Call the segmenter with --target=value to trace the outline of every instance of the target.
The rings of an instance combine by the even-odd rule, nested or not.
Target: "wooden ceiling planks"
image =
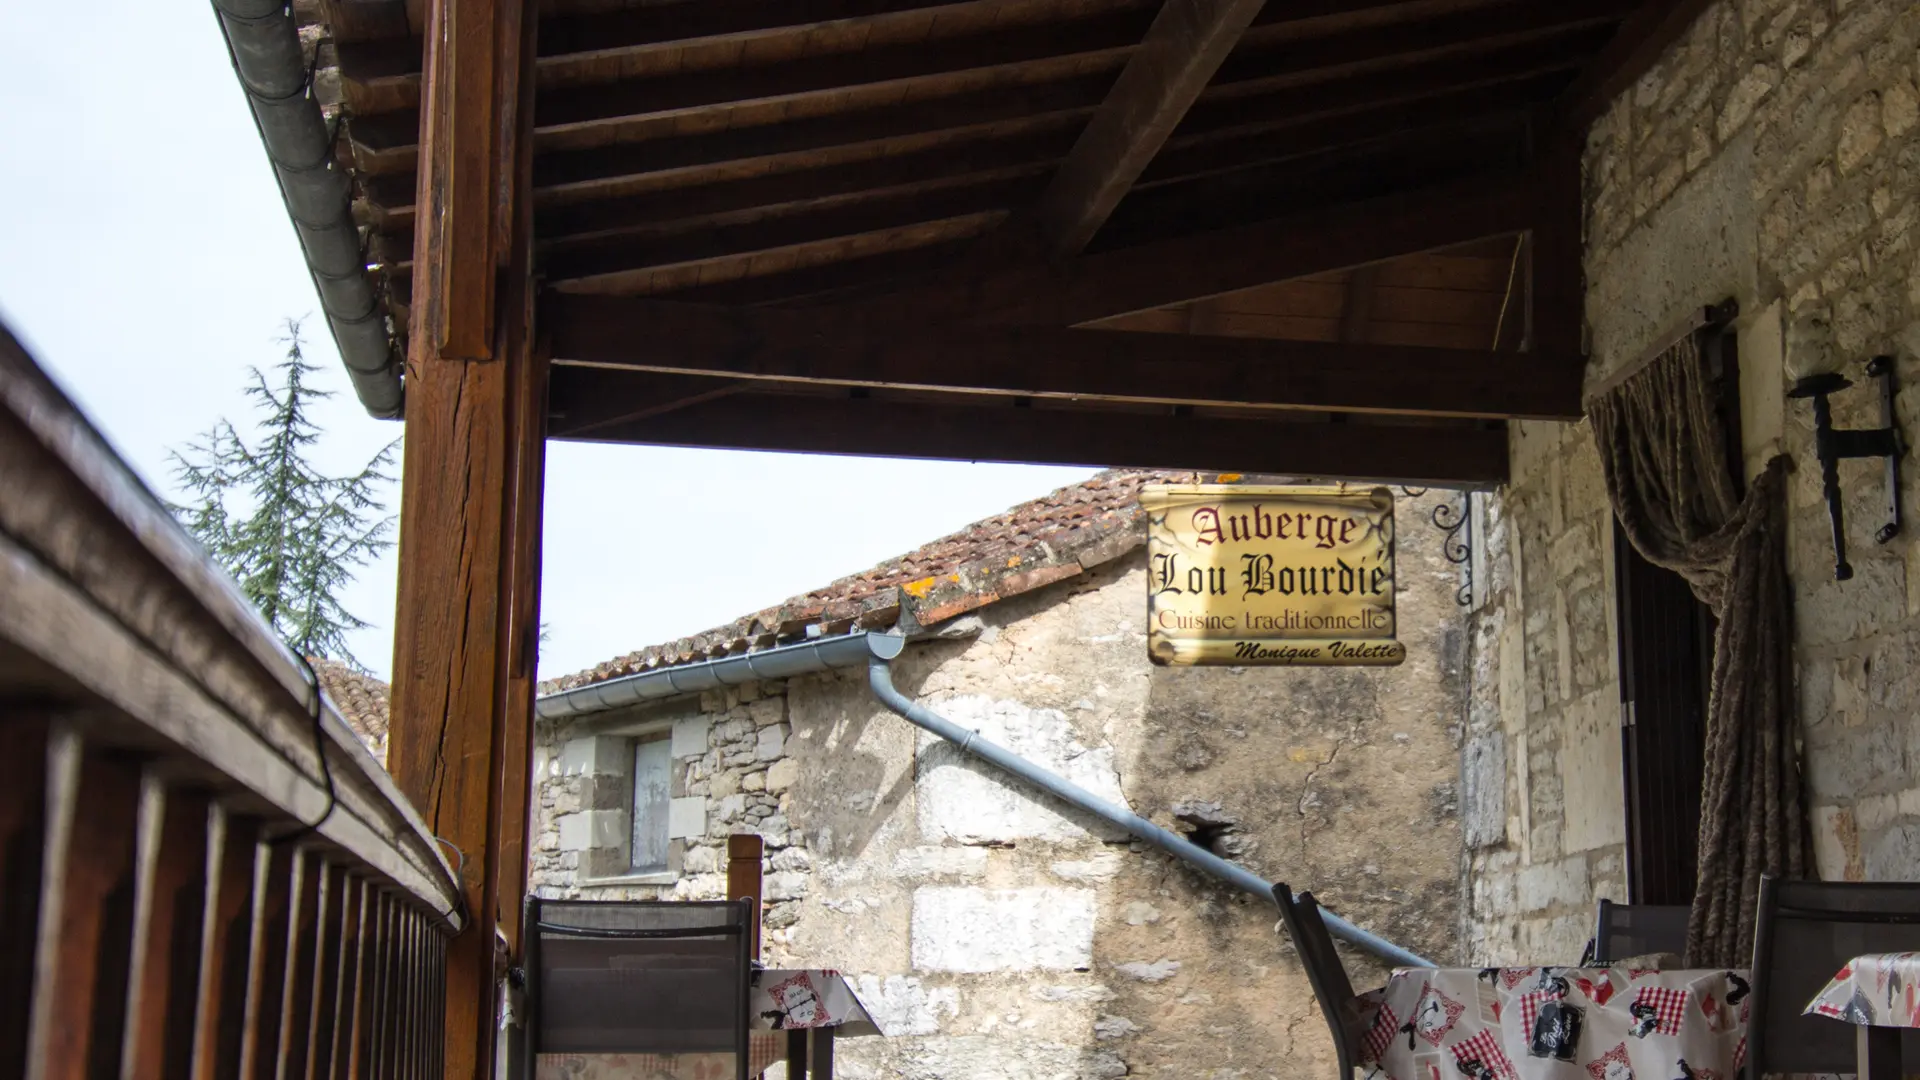
[[[1534,150],[1572,98],[1614,85],[1659,38],[1668,22],[1640,0],[1300,0],[1259,5],[1229,0],[706,0],[689,3],[550,0],[542,6],[532,167],[540,270],[549,289],[824,312],[888,311],[904,325],[1102,326],[1380,346],[1367,362],[1379,367],[1394,346],[1418,345],[1486,355],[1511,307],[1530,295],[1510,237],[1542,220]],[[297,0],[310,18],[328,23],[344,86],[344,157],[396,312],[408,304],[422,0]],[[735,389],[601,428],[598,438],[661,438],[696,413],[729,431],[783,396],[716,378]],[[1004,242],[1014,227],[1055,235],[1054,260],[1018,261],[1033,249]],[[875,412],[814,395],[816,420],[838,423]],[[914,402],[944,418],[987,407],[940,400]],[[1186,15],[1163,56],[1149,27]],[[1479,250],[1408,255],[1507,233]],[[832,438],[792,434],[786,448],[837,445]],[[632,374],[601,389],[640,393]]]

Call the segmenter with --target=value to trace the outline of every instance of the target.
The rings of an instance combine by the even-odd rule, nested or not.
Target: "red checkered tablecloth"
[[[1748,985],[1745,971],[1548,968],[1396,970],[1386,987],[1367,996],[1379,1008],[1363,1042],[1370,1061],[1387,1080],[1556,1080],[1584,1074],[1592,1080],[1643,1080],[1690,1076],[1700,1080],[1733,1080],[1745,1039]]]
[[[1848,963],[1806,1007],[1804,1012],[1867,1026],[1920,1028],[1920,952],[1859,955]]]

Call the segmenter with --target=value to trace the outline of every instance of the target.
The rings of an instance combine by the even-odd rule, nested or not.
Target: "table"
[[[1863,1080],[1902,1076],[1900,1028],[1920,1028],[1920,952],[1864,954],[1851,959],[1806,1006],[1803,1014],[1823,1016],[1857,1025],[1858,1076]]]
[[[750,1024],[787,1031],[788,1080],[802,1080],[810,1071],[817,1080],[832,1080],[835,1035],[858,1036],[883,1034],[840,973],[830,969],[772,969],[755,972],[749,1002]]]
[[[1653,969],[1538,967],[1469,969],[1398,969],[1385,987],[1362,996],[1363,1007],[1374,1014],[1367,1020],[1363,1059],[1391,1080],[1542,1080],[1586,1076],[1600,1080],[1733,1080],[1744,1060],[1750,998],[1746,971]]]

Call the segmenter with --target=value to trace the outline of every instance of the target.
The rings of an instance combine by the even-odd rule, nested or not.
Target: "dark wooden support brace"
[[[440,209],[419,219],[415,243],[416,282],[411,309],[390,767],[400,786],[459,863],[469,917],[465,932],[447,944],[444,995],[423,1004],[422,1022],[441,1035],[445,1076],[477,1080],[493,1076],[497,1003],[497,925],[517,928],[526,861],[528,771],[538,574],[545,370],[533,330],[530,179],[535,0],[433,0],[430,11],[422,138],[428,152],[420,180],[421,205]]]
[[[1527,354],[1354,343],[1311,342],[1091,329],[874,327],[801,309],[740,309],[591,295],[552,296],[545,309],[557,363],[682,376],[682,381],[608,384],[609,394],[586,402],[564,425],[571,435],[608,423],[643,419],[738,392],[741,384],[799,383],[1166,405],[1207,405],[1496,418],[1576,419],[1580,414],[1579,353]],[[686,376],[712,376],[706,395],[683,383]]]
[[[1578,154],[1568,147],[1556,146],[1543,164],[1539,218],[1532,232],[1531,329],[1528,348],[1531,353],[1551,355],[1555,364],[1573,363],[1577,371],[1584,367],[1584,290],[1581,171]]]
[[[1500,426],[1337,423],[1186,414],[1101,411],[814,396],[742,394],[635,422],[606,425],[578,435],[560,420],[553,425],[553,437],[658,445],[960,460],[1273,473],[1341,479],[1473,487],[1492,486],[1507,480],[1507,438]],[[556,405],[620,393],[618,383],[650,376],[589,369],[555,367],[553,381]]]
[[[1038,203],[1039,221],[1055,256],[1075,255],[1090,241],[1155,156],[1264,5],[1264,0],[1168,0],[1158,13],[1140,45],[1083,132]]]

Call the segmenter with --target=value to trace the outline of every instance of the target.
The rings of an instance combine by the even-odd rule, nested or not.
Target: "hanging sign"
[[[1204,665],[1396,665],[1405,659],[1405,647],[1396,640],[1393,497],[1387,489],[1191,485],[1144,487],[1139,498],[1148,515],[1150,659],[1157,664]]]

